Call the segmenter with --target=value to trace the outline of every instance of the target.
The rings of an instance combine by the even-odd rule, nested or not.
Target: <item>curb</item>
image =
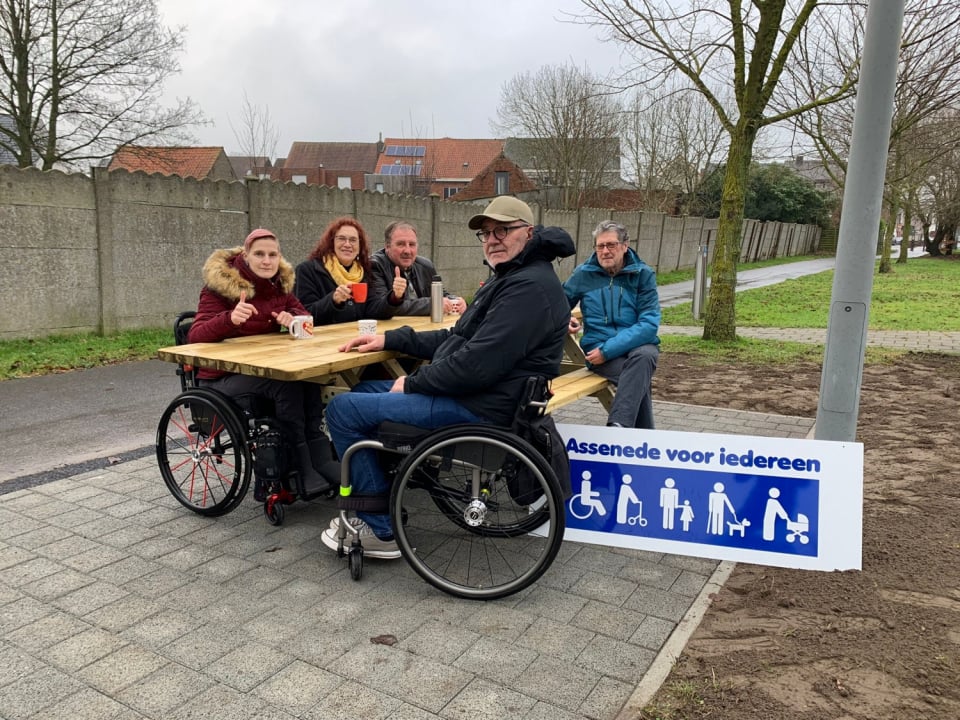
[[[614,720],[636,720],[639,714],[659,690],[686,646],[690,638],[701,622],[712,602],[713,596],[720,591],[737,564],[730,561],[722,561],[705,584],[688,611],[668,638],[630,697]]]

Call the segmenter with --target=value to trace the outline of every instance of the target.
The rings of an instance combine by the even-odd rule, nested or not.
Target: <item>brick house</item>
[[[465,186],[450,198],[455,201],[463,201],[490,198],[500,195],[517,195],[537,190],[537,185],[511,160],[501,152]]]
[[[330,142],[294,142],[287,157],[281,166],[279,161],[270,174],[271,179],[289,182],[322,185],[357,190],[365,188],[365,177],[376,170],[380,143]]]
[[[378,192],[399,192],[420,195],[434,194],[443,198],[452,197],[464,188],[503,151],[503,141],[494,139],[457,139],[453,138],[415,139],[386,138],[383,142],[374,173],[366,180],[366,190]]]
[[[126,145],[119,148],[114,154],[108,166],[109,171],[121,169],[131,172],[140,171],[150,174],[174,175],[186,178],[207,179],[233,181],[238,179],[225,152],[223,147],[155,147]]]

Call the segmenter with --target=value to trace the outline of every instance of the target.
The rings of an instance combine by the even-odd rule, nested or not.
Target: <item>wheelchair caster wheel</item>
[[[348,561],[351,577],[354,581],[359,581],[362,575],[363,565],[363,548],[354,546],[350,548],[348,555]]]
[[[276,503],[265,503],[263,507],[265,516],[270,523],[275,526],[279,526],[283,523],[285,516],[285,511],[283,505]]]

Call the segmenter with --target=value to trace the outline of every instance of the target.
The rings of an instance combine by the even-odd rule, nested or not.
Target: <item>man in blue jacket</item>
[[[659,327],[661,315],[655,273],[628,245],[629,238],[625,226],[611,221],[602,221],[594,231],[595,252],[588,261],[577,267],[563,286],[571,309],[580,303],[583,332],[580,344],[585,354],[588,368],[612,381],[617,387],[607,424],[613,426],[654,429],[654,422],[650,389],[659,354]],[[570,331],[580,330],[580,323],[571,318]]]
[[[334,397],[326,408],[327,428],[341,458],[350,446],[360,440],[376,437],[381,422],[394,421],[431,429],[459,423],[488,423],[510,426],[529,377],[539,375],[552,379],[559,374],[570,315],[563,289],[551,262],[575,254],[572,237],[560,228],[535,227],[532,209],[518,198],[499,196],[469,222],[483,248],[485,260],[493,272],[453,328],[416,332],[409,327],[354,339],[339,348],[343,352],[391,350],[431,361],[408,375],[394,380],[367,382]],[[352,523],[358,528],[366,556],[384,559],[400,558],[388,514],[358,512]],[[387,494],[388,486],[373,450],[363,449],[351,455],[350,472],[353,493],[360,495]],[[327,547],[337,550],[339,517],[320,537]]]

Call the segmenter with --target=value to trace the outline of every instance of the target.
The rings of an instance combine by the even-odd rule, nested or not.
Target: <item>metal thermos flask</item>
[[[439,276],[435,276],[431,284],[431,321],[437,323],[442,322],[443,318],[443,286]]]

